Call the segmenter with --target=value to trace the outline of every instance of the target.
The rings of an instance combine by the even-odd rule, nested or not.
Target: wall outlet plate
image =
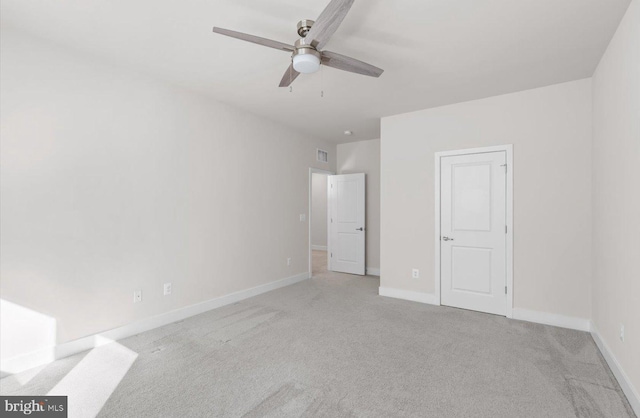
[[[134,292],[134,296],[133,300],[135,304],[136,303],[142,302],[142,291],[140,290],[135,290]]]
[[[300,222],[305,222],[306,220],[306,215],[304,214],[300,214],[299,217]]]
[[[625,340],[625,327],[622,323],[620,326],[620,339],[623,343]]]
[[[170,295],[172,292],[172,284],[170,283],[165,283],[163,287],[163,293],[166,297],[166,295]]]
[[[292,259],[291,258],[287,258],[287,266],[290,266],[291,264]]]
[[[419,278],[419,269],[412,269],[412,278],[417,278],[415,279]]]

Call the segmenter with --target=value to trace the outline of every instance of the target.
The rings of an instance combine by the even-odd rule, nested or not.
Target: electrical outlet
[[[133,299],[134,303],[142,302],[142,292],[141,290],[138,290],[134,291],[134,297]]]
[[[625,328],[623,324],[621,325],[620,326],[620,339],[623,343],[625,340]]]
[[[416,279],[420,277],[419,274],[419,269],[413,269],[412,272],[412,278],[415,278]]]
[[[172,292],[172,284],[170,283],[165,283],[163,289],[163,293],[166,297],[166,295],[170,295]]]
[[[291,264],[291,260],[292,260],[291,258],[287,258],[287,266],[290,266]]]
[[[299,217],[300,222],[305,222],[306,220],[306,215],[304,214],[300,214]]]

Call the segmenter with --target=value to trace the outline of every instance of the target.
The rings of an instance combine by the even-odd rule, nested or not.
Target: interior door
[[[358,174],[336,175],[328,176],[329,202],[329,238],[328,242],[329,250],[329,270],[360,275],[365,275],[365,174],[359,172]]]
[[[494,152],[441,157],[441,235],[440,239],[441,253],[441,303],[445,305],[506,316],[506,152]]]

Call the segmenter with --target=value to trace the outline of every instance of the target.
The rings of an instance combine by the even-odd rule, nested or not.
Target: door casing
[[[513,318],[513,238],[514,234],[513,225],[513,144],[506,145],[467,149],[437,152],[435,154],[435,261],[435,305],[441,305],[441,251],[440,247],[441,225],[441,158],[443,157],[504,151],[506,155],[507,172],[506,179],[506,223],[507,227],[506,242],[506,266],[507,298],[506,317]]]

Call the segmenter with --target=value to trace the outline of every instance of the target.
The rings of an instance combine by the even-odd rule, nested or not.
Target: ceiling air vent
[[[328,162],[328,152],[323,150],[317,149],[317,161],[318,161],[326,163]]]

